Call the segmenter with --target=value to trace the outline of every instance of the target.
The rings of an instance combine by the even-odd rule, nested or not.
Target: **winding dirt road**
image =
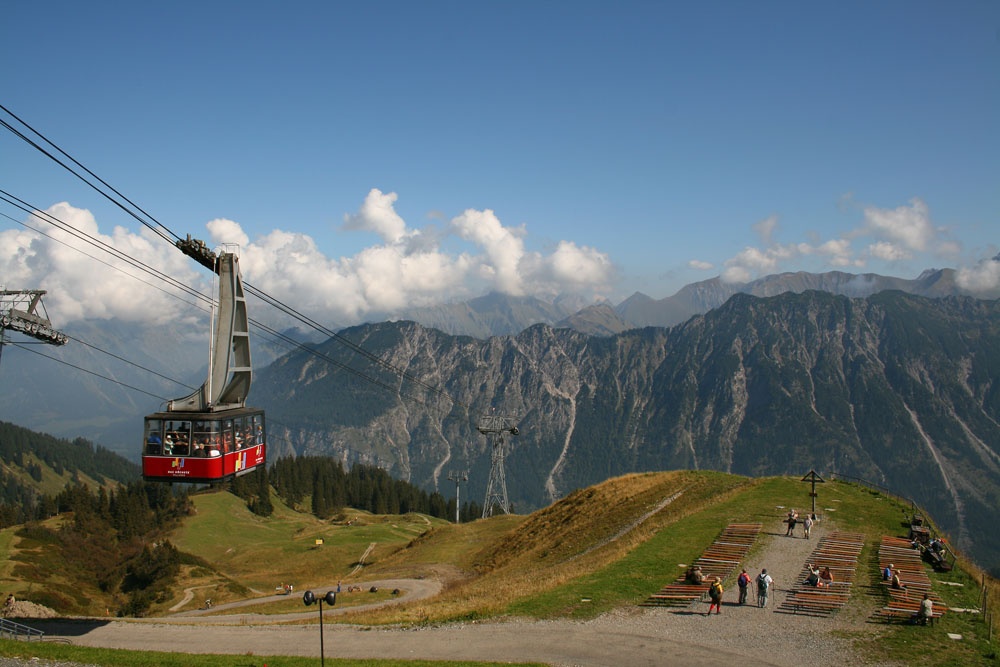
[[[182,612],[163,618],[153,619],[156,623],[167,623],[171,622],[255,625],[276,624],[290,621],[314,619],[318,617],[318,607],[296,613],[272,614],[219,614],[220,611],[235,611],[242,607],[289,600],[289,595],[276,594],[268,596],[215,605],[210,609],[201,609]],[[374,609],[391,605],[403,604],[433,596],[440,592],[442,585],[439,581],[426,579],[383,579],[359,583],[351,582],[365,590],[373,586],[383,589],[399,589],[404,591],[399,597],[383,601],[341,608],[337,607],[326,607],[323,611],[324,618],[351,612]],[[314,592],[321,594],[337,588],[337,583],[325,586],[313,587]]]

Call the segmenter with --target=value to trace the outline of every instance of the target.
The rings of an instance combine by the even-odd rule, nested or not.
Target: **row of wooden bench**
[[[641,606],[686,606],[704,597],[715,577],[725,580],[739,565],[759,535],[762,523],[730,523],[697,560],[693,565],[701,568],[704,579],[701,584],[694,584],[687,580],[685,573],[672,583],[665,586],[642,603]]]
[[[788,590],[786,598],[776,611],[780,613],[803,614],[815,616],[829,616],[844,606],[849,597],[864,539],[864,534],[837,531],[821,538],[816,548],[803,568],[798,579]],[[810,565],[820,570],[828,568],[833,578],[832,583],[821,587],[805,583],[810,573]]]
[[[941,617],[945,608],[941,600],[931,589],[931,584],[920,551],[914,548],[909,540],[892,536],[882,536],[879,549],[879,572],[881,573],[889,566],[897,574],[903,588],[899,589],[892,586],[890,580],[883,579],[881,583],[886,588],[888,595],[888,604],[876,612],[876,618],[887,621],[911,619],[918,613],[924,594],[928,594],[933,603],[933,613],[930,620]]]

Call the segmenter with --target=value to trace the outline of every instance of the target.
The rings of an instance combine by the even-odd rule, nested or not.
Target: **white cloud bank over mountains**
[[[609,294],[619,274],[606,253],[562,239],[546,254],[526,248],[527,227],[503,225],[492,210],[469,209],[444,223],[444,228],[412,229],[394,208],[398,195],[371,189],[356,213],[344,215],[342,230],[375,232],[381,241],[349,257],[326,257],[310,235],[277,229],[252,241],[235,220],[215,219],[206,223],[209,244],[238,243],[244,280],[323,323],[344,325],[391,315],[405,309],[478,296],[489,290],[548,299],[569,292],[594,301]],[[26,223],[53,238],[25,229],[0,231],[0,281],[9,288],[41,288],[49,291],[44,300],[55,326],[83,318],[115,318],[150,323],[204,315],[165,293],[177,291],[34,217]],[[721,279],[728,282],[745,282],[786,269],[793,261],[812,256],[833,267],[865,267],[870,260],[899,261],[926,252],[955,261],[961,248],[933,223],[926,203],[917,198],[895,209],[863,208],[863,224],[839,238],[809,243],[778,244],[779,220],[775,215],[752,225],[761,242],[760,247],[748,246],[724,262]],[[103,235],[91,212],[61,202],[48,209],[49,214],[208,295],[214,290],[207,272],[144,228],[137,234],[119,226]],[[1000,259],[993,258],[959,270],[956,281],[965,289],[983,291],[1000,287]],[[465,243],[464,250],[445,250],[444,242],[450,237]],[[691,259],[689,269],[712,270],[714,263]],[[253,305],[253,317],[275,324],[266,310]],[[867,238],[867,249],[856,251],[852,243]],[[124,276],[122,271],[141,278],[148,285]],[[74,249],[81,248],[100,262]]]
[[[309,235],[277,229],[252,241],[237,222],[219,218],[206,223],[209,244],[238,243],[244,280],[312,317],[328,323],[348,324],[418,306],[432,305],[455,298],[471,298],[489,290],[548,298],[571,292],[592,299],[606,295],[616,272],[606,253],[564,239],[548,255],[525,249],[526,228],[504,226],[491,210],[467,210],[447,223],[446,233],[467,242],[468,250],[447,253],[441,246],[443,239],[408,226],[393,208],[398,195],[371,189],[357,213],[344,216],[343,229],[374,231],[382,241],[350,257],[332,258],[324,255]],[[0,275],[5,285],[47,289],[44,300],[52,320],[57,325],[83,318],[117,318],[150,322],[193,314],[190,307],[147,285],[123,276],[122,271],[174,293],[173,289],[57,229],[34,217],[26,223],[52,237],[48,238],[26,229],[0,232]],[[118,226],[110,235],[101,234],[91,212],[62,203],[52,206],[46,213],[209,295],[213,290],[206,272],[144,228],[138,235]],[[83,248],[107,264],[101,264],[73,249]],[[254,317],[267,320],[265,313],[254,312]]]
[[[890,263],[914,259],[916,253],[927,253],[950,262],[958,260],[962,245],[948,237],[949,229],[933,225],[928,205],[917,197],[908,203],[891,210],[868,205],[862,209],[864,220],[861,226],[837,238],[821,242],[782,244],[774,240],[780,228],[778,217],[772,216],[756,223],[752,227],[760,237],[761,247],[748,246],[727,261],[720,277],[724,282],[743,283],[780,270],[791,261],[810,256],[822,258],[830,267],[864,269],[872,259]],[[964,288],[982,290],[1000,286],[1000,278],[991,273],[992,267],[988,264],[975,269],[975,277],[968,273]],[[871,238],[870,242],[865,250],[857,251],[853,246],[854,239]],[[699,265],[692,262],[689,266],[696,269]]]

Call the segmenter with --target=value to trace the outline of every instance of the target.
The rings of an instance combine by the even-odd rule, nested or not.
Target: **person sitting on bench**
[[[899,575],[898,570],[892,572],[893,573],[890,585],[892,589],[900,590],[906,593],[906,587],[901,581]]]
[[[915,615],[911,619],[911,624],[916,624],[927,625],[929,620],[933,623],[933,601],[930,599],[929,594],[925,593],[919,609]]]
[[[700,566],[693,566],[686,572],[686,581],[691,584],[696,585],[701,585],[704,581],[704,575],[701,570]]]

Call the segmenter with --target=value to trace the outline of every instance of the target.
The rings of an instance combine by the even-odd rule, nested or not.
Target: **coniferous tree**
[[[313,480],[312,501],[312,512],[317,518],[324,519],[328,517],[328,509],[325,497],[325,485],[323,481],[324,478],[320,475],[316,475]]]

